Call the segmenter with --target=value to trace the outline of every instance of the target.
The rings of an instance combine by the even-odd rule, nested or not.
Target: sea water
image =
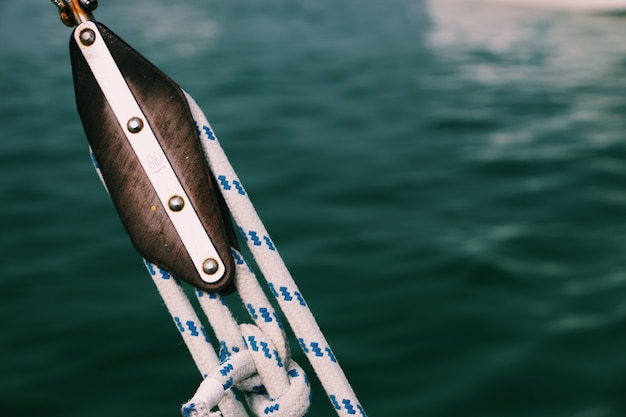
[[[237,1],[182,2],[137,0],[124,2],[102,1],[95,16],[181,84],[203,108],[369,416],[480,417],[624,417],[626,409],[626,20],[619,16],[455,0]],[[61,24],[50,1],[1,1],[0,5],[0,416],[173,416],[195,390],[201,378],[92,168],[74,100],[67,45],[71,30]],[[316,383],[310,416],[331,416],[335,412]],[[295,342],[293,356],[303,366],[306,361]]]

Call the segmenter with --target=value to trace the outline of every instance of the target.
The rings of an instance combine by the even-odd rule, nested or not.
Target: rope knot
[[[300,366],[294,361],[288,358],[282,358],[274,345],[256,325],[242,324],[240,328],[245,349],[231,355],[217,367],[210,372],[200,385],[194,396],[181,408],[184,417],[216,417],[221,415],[211,411],[219,402],[228,390],[235,387],[244,392],[250,408],[258,416],[287,417],[302,417],[310,406],[310,388],[307,377]]]

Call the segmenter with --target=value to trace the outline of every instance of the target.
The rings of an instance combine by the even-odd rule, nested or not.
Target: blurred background
[[[101,1],[95,16],[181,84],[203,108],[370,416],[479,417],[624,417],[626,407],[626,19],[617,13],[556,9],[467,0],[300,0],[171,2],[165,0]],[[61,25],[52,2],[41,0],[1,1],[0,7],[0,415],[63,417],[86,416],[175,416],[201,379],[93,169],[75,106],[67,46],[71,30]],[[309,416],[333,416],[333,409],[318,386]],[[296,361],[306,363],[296,343],[292,346]]]

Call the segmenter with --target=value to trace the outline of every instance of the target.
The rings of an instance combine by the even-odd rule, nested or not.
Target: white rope
[[[214,332],[220,346],[219,357],[214,351],[207,334],[190,301],[177,280],[166,271],[147,261],[146,265],[203,378],[197,391],[181,410],[185,417],[241,417],[248,416],[241,400],[231,388],[236,388],[244,393],[250,410],[257,416],[288,417],[302,417],[309,408],[311,396],[308,380],[300,366],[290,358],[289,349],[283,326],[252,270],[239,252],[232,250],[236,266],[235,287],[254,324],[238,324],[231,312],[224,297],[216,293],[195,292],[198,302]],[[338,415],[342,417],[366,416],[354,392],[307,304],[285,265],[203,113],[191,97],[186,95],[208,163],[218,183],[231,214],[267,283],[270,291],[277,301]]]
[[[363,409],[307,304],[279,254],[228,159],[203,113],[191,96],[187,95],[190,108],[197,125],[205,155],[212,171],[219,183],[226,203],[271,291],[277,300],[301,346],[317,375],[338,415],[347,417],[355,415],[366,416]],[[241,285],[237,287],[243,297]]]
[[[146,262],[147,267],[159,292],[165,303],[192,356],[192,357],[203,377],[209,375],[211,371],[220,365],[220,361],[210,343],[209,338],[196,313],[178,281],[167,272],[153,264]],[[243,405],[236,397],[233,391],[228,391],[220,398],[219,407],[222,414],[204,414],[203,416],[217,417],[222,415],[226,417],[244,417],[248,416]]]

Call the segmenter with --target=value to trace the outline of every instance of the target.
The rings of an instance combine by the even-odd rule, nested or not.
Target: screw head
[[[143,128],[144,125],[142,120],[138,117],[132,117],[127,123],[127,127],[128,131],[132,133],[136,133],[140,132]]]
[[[205,260],[202,266],[203,270],[206,274],[211,275],[215,274],[218,270],[219,266],[218,262],[214,259],[212,258],[208,258],[210,259]]]
[[[177,195],[175,195],[170,198],[168,202],[169,209],[175,212],[178,212],[182,210],[185,204],[185,202],[183,198]]]
[[[83,30],[82,30],[80,34],[79,33],[79,38],[82,44],[86,46],[90,46],[91,45],[95,42],[96,38],[96,34],[95,33],[92,29],[87,28]]]

